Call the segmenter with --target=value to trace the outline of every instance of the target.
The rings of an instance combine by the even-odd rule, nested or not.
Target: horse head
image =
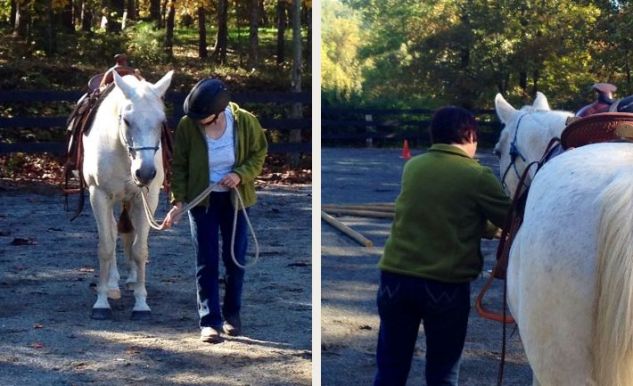
[[[541,159],[551,139],[560,136],[565,126],[568,117],[573,116],[570,112],[551,110],[546,97],[541,92],[537,92],[537,96],[532,105],[524,106],[518,110],[505,100],[501,94],[497,94],[495,98],[495,110],[500,120],[504,125],[498,141],[495,145],[494,152],[499,158],[500,172],[503,186],[509,194],[513,195],[517,188],[520,177],[530,163]]]
[[[146,186],[153,180],[157,173],[157,168],[162,167],[160,163],[161,157],[157,156],[160,146],[162,127],[166,119],[164,109],[163,97],[171,82],[173,71],[168,72],[157,83],[153,84],[130,75],[122,77],[114,71],[114,82],[125,98],[120,107],[119,136],[121,141],[126,149],[131,162],[131,175],[134,182],[139,186]]]

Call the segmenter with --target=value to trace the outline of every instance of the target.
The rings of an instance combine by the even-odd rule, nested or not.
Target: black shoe
[[[237,316],[226,317],[223,326],[223,330],[227,335],[232,336],[239,336],[241,333],[241,321],[239,315],[235,315]]]

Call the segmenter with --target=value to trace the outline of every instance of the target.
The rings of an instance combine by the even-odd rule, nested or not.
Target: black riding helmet
[[[184,101],[183,108],[185,114],[190,118],[194,120],[199,120],[207,117],[213,114],[217,115],[221,112],[225,110],[229,102],[230,96],[227,88],[223,82],[217,79],[207,78],[198,82],[192,89]]]

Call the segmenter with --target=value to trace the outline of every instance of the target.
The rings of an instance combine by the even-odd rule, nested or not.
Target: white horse
[[[130,270],[127,282],[129,288],[134,290],[135,302],[132,319],[141,319],[150,316],[150,309],[146,302],[147,292],[145,286],[145,267],[148,257],[147,239],[149,231],[149,225],[145,215],[141,195],[142,190],[147,190],[148,202],[152,214],[158,205],[159,190],[164,180],[164,176],[160,146],[162,125],[165,120],[163,97],[171,82],[172,70],[154,85],[130,75],[123,77],[114,72],[115,87],[100,105],[88,134],[83,137],[84,154],[83,175],[90,194],[90,200],[98,230],[99,281],[97,288],[97,299],[93,307],[91,317],[95,319],[110,319],[112,315],[108,298],[117,299],[121,297],[118,282],[120,277],[117,268],[116,255],[117,224],[113,212],[115,204],[122,203],[123,209],[122,220],[129,219],[133,229],[130,233],[121,233],[124,251]]]
[[[524,348],[534,374],[533,385],[553,386],[582,385],[633,386],[633,199],[633,143],[603,143],[583,146],[566,152],[549,161],[536,175],[532,181],[526,205],[524,220],[511,249],[507,277],[509,307],[518,325]],[[517,128],[540,130],[526,118],[516,124],[525,110],[516,111],[512,117],[505,104],[497,103],[497,114],[506,121],[505,136],[513,137]],[[507,139],[496,144],[501,157],[510,153],[510,143]],[[551,124],[559,120],[557,112],[542,113],[542,122]],[[542,139],[538,143],[548,143],[552,133],[541,130]],[[525,153],[536,155],[531,160],[540,159],[542,148],[530,153],[525,142]]]

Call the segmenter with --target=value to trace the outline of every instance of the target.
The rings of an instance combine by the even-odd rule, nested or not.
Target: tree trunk
[[[278,0],[277,3],[277,50],[276,54],[277,58],[277,64],[282,64],[285,60],[285,31],[287,26],[286,11],[286,0]]]
[[[75,31],[74,24],[74,4],[73,0],[68,0],[68,1],[64,8],[62,15],[62,26],[66,31],[71,33]]]
[[[16,13],[13,36],[26,37],[29,35],[31,16],[30,18],[30,14],[28,0],[16,0]]]
[[[538,70],[534,70],[533,73],[532,92],[531,96],[535,96],[537,91],[539,90],[538,85],[538,83],[540,79],[540,71]]]
[[[47,56],[52,56],[56,51],[56,40],[55,21],[55,17],[53,9],[53,0],[48,0],[47,3],[48,18],[47,33],[47,39],[46,52]]]
[[[259,63],[258,51],[259,51],[258,27],[259,23],[259,0],[251,0],[250,15],[250,21],[249,44],[249,57],[248,66],[250,70],[257,67]]]
[[[266,12],[264,4],[264,0],[259,0],[259,8],[260,22],[260,26],[269,27],[269,21],[268,16]]]
[[[137,6],[136,0],[127,0],[127,18],[130,20],[137,20],[138,17]]]
[[[312,60],[312,10],[311,8],[307,10],[307,15],[306,19],[307,23],[307,35],[305,48],[306,58],[306,63],[309,69],[311,68]]]
[[[293,32],[293,61],[291,81],[292,91],[294,93],[300,93],[302,89],[301,79],[302,71],[302,50],[301,27],[301,0],[293,0],[292,22]],[[300,119],[303,115],[302,103],[293,103],[291,109],[291,118]],[[301,129],[291,129],[289,137],[289,143],[301,143]],[[300,158],[298,153],[292,153],[291,159],[290,161],[293,166],[298,166]]]
[[[175,0],[170,0],[168,4],[167,18],[166,23],[166,31],[165,36],[164,49],[165,53],[170,60],[173,56],[173,37],[175,14]]]
[[[228,0],[218,0],[217,9],[217,31],[213,55],[217,63],[226,64],[227,60],[228,32]]]
[[[525,71],[520,71],[519,76],[519,85],[520,87],[523,91],[525,94],[527,91],[527,72]]]
[[[156,26],[160,26],[161,14],[161,1],[159,0],[150,0],[150,19],[154,22]]]
[[[81,30],[85,32],[90,32],[92,27],[93,19],[93,15],[91,7],[88,1],[89,0],[83,0],[82,2],[81,21]]]
[[[17,6],[16,1],[18,0],[11,0],[10,5],[10,17],[9,22],[11,26],[15,26],[17,9]]]
[[[161,8],[161,10],[159,22],[159,28],[164,28],[166,24],[167,12],[169,11],[167,10],[168,4],[168,0],[163,0]]]
[[[197,14],[198,12],[198,20],[199,42],[199,57],[202,59],[207,58],[208,54],[207,48],[206,33],[207,33],[206,28],[206,15],[204,7],[198,7]]]

